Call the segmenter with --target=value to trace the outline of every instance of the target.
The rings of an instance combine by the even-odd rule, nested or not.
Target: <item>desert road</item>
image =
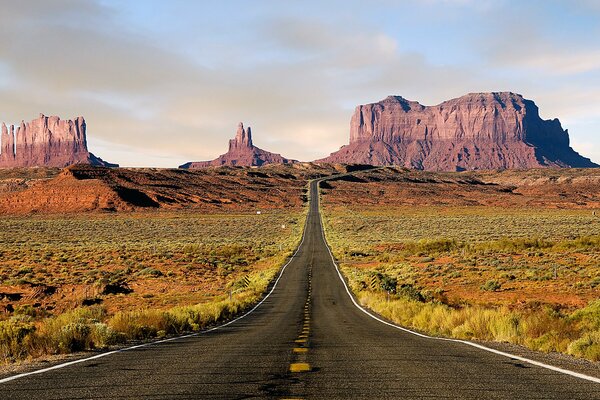
[[[355,305],[339,275],[324,239],[319,212],[316,181],[311,183],[311,206],[302,243],[266,299],[248,315],[216,330],[108,354],[57,368],[0,381],[0,399],[245,399],[250,398],[313,399],[387,399],[392,398],[425,399],[600,399],[600,384],[578,377],[473,347],[468,344],[427,338],[403,331],[372,318]]]

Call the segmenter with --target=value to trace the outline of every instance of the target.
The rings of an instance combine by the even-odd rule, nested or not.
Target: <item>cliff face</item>
[[[228,152],[211,161],[189,162],[180,166],[180,168],[202,168],[214,166],[259,166],[267,164],[287,164],[296,162],[295,160],[291,160],[283,157],[279,154],[272,153],[261,149],[253,145],[252,138],[251,127],[245,129],[242,123],[240,123],[235,138],[229,141],[229,148]]]
[[[40,117],[28,123],[22,122],[15,132],[14,126],[7,127],[3,122],[2,127],[0,161],[0,167],[8,168],[15,167],[32,167],[36,166],[57,167],[63,167],[75,164],[87,164],[114,167],[118,165],[105,162],[88,151],[86,135],[86,124],[83,117],[79,117],[74,120],[62,120],[56,116],[48,117],[40,114]]]
[[[358,106],[351,120],[350,143],[319,162],[354,163],[381,165],[394,164],[416,169],[457,171],[476,169],[521,169],[545,167],[598,167],[594,163],[575,152],[569,145],[568,131],[563,130],[558,120],[541,120],[536,104],[518,94],[504,92],[500,93],[475,93],[444,102],[436,106],[425,106],[398,96],[391,96],[377,103]]]

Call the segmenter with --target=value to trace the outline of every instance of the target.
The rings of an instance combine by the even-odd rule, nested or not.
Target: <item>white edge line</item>
[[[326,240],[324,230],[321,213],[319,211],[319,220],[322,232],[322,237],[338,275],[344,286],[346,291],[354,305],[361,311],[379,322],[394,328],[420,337],[428,339],[452,342],[461,343],[489,352],[528,363],[537,366],[557,372],[600,384],[600,378],[595,377],[568,370],[551,365],[487,347],[473,342],[457,339],[437,337],[425,335],[386,321],[373,314],[358,304],[341,273],[336,262],[329,245]],[[320,210],[320,196],[319,185],[321,181],[317,181],[317,203]]]
[[[252,313],[268,299],[274,291],[285,270],[295,257],[300,250],[305,240],[306,228],[307,224],[305,223],[301,240],[295,251],[286,264],[282,268],[269,293],[249,311],[236,318],[221,325],[199,332],[141,344],[107,352],[99,354],[89,357],[71,361],[45,368],[12,376],[6,378],[0,379],[0,384],[6,383],[20,378],[43,373],[81,363],[101,358],[111,355],[144,347],[151,346],[172,341],[179,340],[212,332],[230,325],[246,317]],[[307,222],[310,212],[310,203],[307,215]]]

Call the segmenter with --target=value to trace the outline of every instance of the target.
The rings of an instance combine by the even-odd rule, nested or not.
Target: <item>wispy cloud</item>
[[[378,100],[390,94],[400,94],[430,105],[471,91],[514,90],[534,98],[547,116],[600,114],[592,97],[598,90],[599,47],[589,42],[568,46],[570,35],[560,41],[548,36],[539,21],[528,14],[527,24],[520,24],[506,1],[484,2],[429,0],[403,2],[377,1],[377,8],[356,0],[320,3],[303,2],[298,10],[294,4],[272,1],[234,2],[207,10],[195,2],[129,2],[126,6],[112,1],[34,0],[4,3],[0,18],[0,119],[12,122],[35,117],[40,112],[68,118],[83,114],[88,121],[91,145],[98,145],[104,158],[124,164],[174,166],[185,161],[212,158],[226,150],[227,142],[239,120],[254,127],[256,144],[293,158],[308,160],[324,156],[347,141],[350,116],[355,105]],[[436,49],[452,56],[441,61],[435,58]],[[477,32],[460,42],[453,41],[470,31]],[[160,5],[162,15],[147,14]],[[585,107],[566,104],[570,101],[587,103]],[[456,16],[465,14],[466,22]]]

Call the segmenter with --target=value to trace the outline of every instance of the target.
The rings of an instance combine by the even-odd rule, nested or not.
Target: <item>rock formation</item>
[[[539,115],[538,108],[533,101],[527,100],[520,95],[508,92],[494,93],[474,93],[433,106],[425,106],[398,96],[390,96],[380,102],[358,106],[351,120],[350,143],[319,162],[383,165],[398,165],[414,169],[456,171],[482,169],[523,169],[545,167],[599,167],[588,159],[581,156],[569,146],[568,130],[563,130],[558,119],[542,120]]]
[[[251,128],[244,128],[243,123],[239,122],[236,138],[229,140],[229,148],[228,152],[211,161],[189,162],[180,166],[180,168],[190,169],[224,165],[233,166],[260,166],[266,164],[285,164],[298,162],[283,157],[279,154],[272,153],[261,149],[253,145],[252,138]]]
[[[47,117],[41,114],[39,118],[28,123],[22,122],[15,132],[14,126],[7,127],[3,122],[0,146],[0,167],[6,168],[15,167],[32,167],[36,166],[57,167],[63,167],[75,164],[86,164],[111,167],[119,166],[105,162],[88,151],[86,135],[86,124],[83,117],[79,117],[74,120],[62,120],[56,116]]]

